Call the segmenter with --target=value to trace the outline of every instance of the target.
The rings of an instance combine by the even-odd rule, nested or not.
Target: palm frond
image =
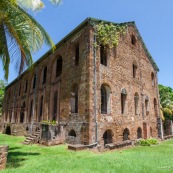
[[[38,11],[44,7],[44,3],[40,0],[33,0],[35,1],[31,0],[17,0],[17,4],[22,8],[25,9],[29,9],[33,11]]]
[[[0,17],[1,34],[0,49],[0,57],[2,60],[4,64],[4,69],[7,69],[7,66],[9,66],[9,60],[11,57],[12,61],[14,61],[16,65],[16,69],[20,70],[19,71],[19,74],[24,70],[25,66],[31,65],[33,61],[32,58],[31,53],[38,51],[42,46],[45,43],[50,46],[54,49],[55,47],[52,41],[49,36],[41,25],[31,16],[24,10],[19,6],[8,1],[4,1],[3,5],[2,7],[0,2],[0,12],[2,13],[4,17]],[[8,71],[6,74],[6,79],[8,76]],[[4,33],[3,31],[1,28],[4,28]],[[6,44],[4,43],[6,40]]]

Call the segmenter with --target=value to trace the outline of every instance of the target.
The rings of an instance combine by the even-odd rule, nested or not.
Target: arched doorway
[[[5,134],[10,135],[11,135],[11,130],[10,126],[7,126],[5,132]]]
[[[22,107],[21,105],[20,118],[20,123],[23,123],[24,121],[25,112],[24,114],[25,111],[25,103],[24,101]]]
[[[123,135],[123,141],[129,140],[130,138],[129,137],[130,133],[128,128],[126,128],[125,130],[124,128]]]
[[[104,143],[104,145],[111,143],[113,143],[113,138],[112,140],[113,134],[112,130],[109,129],[105,131],[103,135]]]
[[[70,135],[68,136],[76,137],[76,133],[73,129],[71,130],[70,131],[68,135]]]
[[[142,129],[139,127],[137,130],[137,139],[143,138],[142,137]]]

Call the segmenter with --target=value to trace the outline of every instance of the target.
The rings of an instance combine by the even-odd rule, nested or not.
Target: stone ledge
[[[111,149],[109,150],[121,148],[132,145],[134,143],[130,140],[126,140],[128,141],[123,141],[114,143],[106,144],[105,147]]]
[[[76,144],[74,145],[68,145],[68,149],[71,150],[77,151],[84,150],[88,147],[85,145],[80,144]]]
[[[164,136],[164,140],[170,139],[173,138],[173,135],[167,135],[169,136]]]

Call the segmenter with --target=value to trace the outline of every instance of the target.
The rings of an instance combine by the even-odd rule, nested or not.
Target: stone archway
[[[105,131],[103,135],[104,143],[104,145],[111,143],[113,143],[113,137],[112,139],[113,135],[113,134],[112,130],[109,129]]]
[[[72,129],[72,131],[71,129],[68,135],[74,137],[76,137],[76,133],[75,130]]]
[[[140,126],[137,130],[137,139],[143,138],[142,137],[142,130]]]
[[[5,130],[5,134],[10,135],[11,135],[11,130],[10,126],[7,126]]]
[[[129,140],[130,138],[129,137],[130,133],[128,128],[125,128],[123,132],[123,141]]]

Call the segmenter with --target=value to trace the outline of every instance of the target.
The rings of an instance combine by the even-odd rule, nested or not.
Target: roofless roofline
[[[150,54],[138,30],[134,21],[121,23],[116,23],[104,20],[102,20],[94,18],[88,17],[80,24],[68,34],[56,44],[56,49],[57,49],[61,46],[75,34],[88,24],[92,25],[92,24],[101,22],[108,23],[117,24],[121,25],[126,24],[129,26],[134,26],[135,29],[142,43],[142,45],[148,58],[153,66],[153,68],[157,71],[159,71],[159,69],[154,60]],[[33,64],[33,67],[37,66],[40,62],[41,62],[48,56],[52,53],[53,53],[51,49],[50,49]],[[20,75],[15,79],[8,85],[7,84],[6,89],[8,88],[14,83],[18,80],[26,73],[31,69],[28,68]],[[92,22],[94,23],[91,23]]]

